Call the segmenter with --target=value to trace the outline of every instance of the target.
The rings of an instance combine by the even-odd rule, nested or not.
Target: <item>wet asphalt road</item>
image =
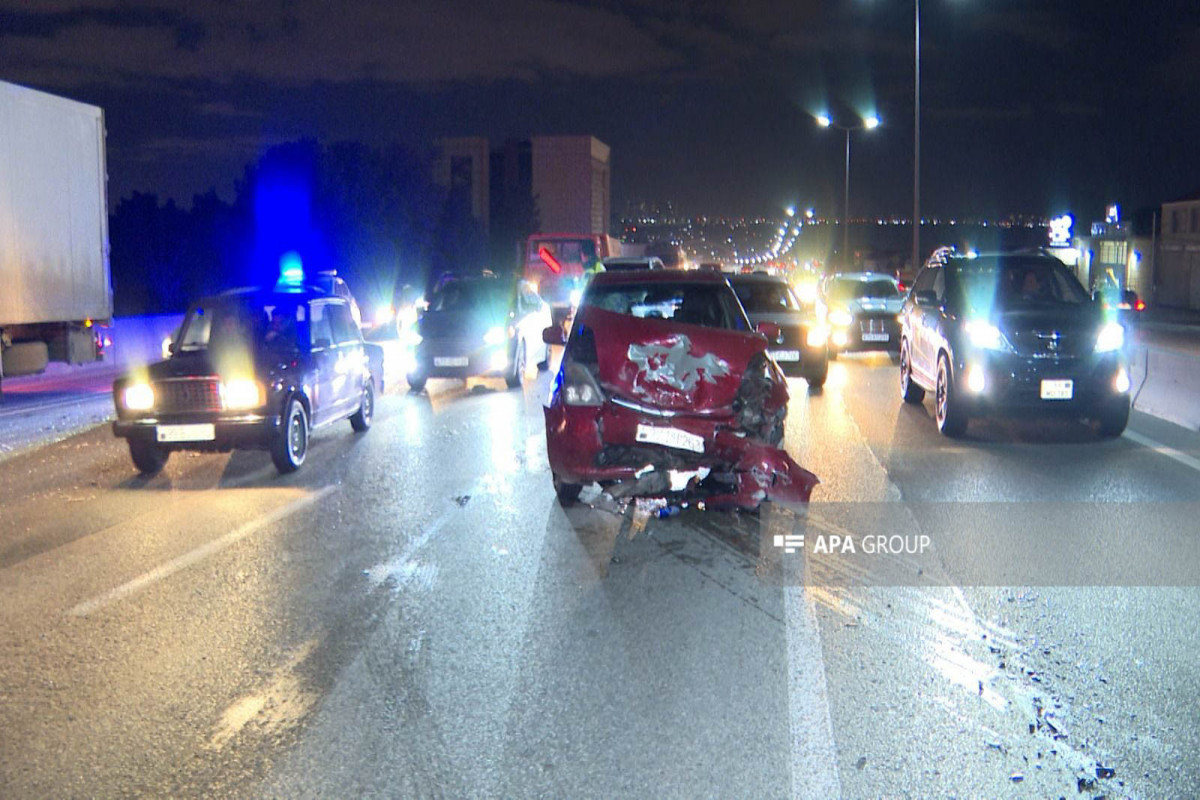
[[[431,382],[432,395],[381,397],[374,429],[357,437],[344,422],[318,434],[302,472],[278,478],[266,454],[178,455],[152,480],[135,477],[124,447],[103,426],[0,462],[0,784],[3,796],[558,797],[1195,796],[1200,768],[1200,597],[1197,552],[1200,437],[1136,415],[1129,437],[1103,442],[1077,423],[973,423],[967,440],[951,443],[935,434],[930,407],[902,407],[895,394],[895,368],[884,355],[839,359],[820,395],[794,383],[786,446],[823,481],[806,516],[766,506],[758,516],[690,512],[637,529],[631,515],[556,503],[547,473],[541,407],[549,380],[544,374],[522,392]],[[815,542],[870,534],[926,535],[932,545],[920,554],[817,554]],[[774,546],[775,536],[804,535],[807,544],[793,554]]]

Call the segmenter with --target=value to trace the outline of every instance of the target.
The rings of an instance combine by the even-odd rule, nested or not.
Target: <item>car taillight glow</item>
[[[1146,307],[1145,301],[1140,299],[1135,302],[1134,308],[1135,311],[1144,311]]]

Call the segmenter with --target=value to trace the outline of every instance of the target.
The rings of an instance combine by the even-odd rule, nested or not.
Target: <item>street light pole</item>
[[[845,135],[846,140],[845,147],[845,165],[843,223],[843,259],[848,261],[849,248],[848,244],[849,226],[849,185],[850,163],[850,128],[845,128]]]
[[[912,269],[914,275],[919,270],[921,217],[920,212],[920,0],[915,0],[914,33],[915,100],[914,107],[914,156],[913,179],[913,206]]]
[[[849,186],[850,164],[850,132],[861,130],[872,130],[880,125],[880,120],[874,114],[863,119],[863,124],[856,126],[844,126],[834,123],[828,114],[822,113],[816,116],[816,121],[821,127],[837,129],[844,132],[846,137],[845,152],[844,201],[842,222],[843,228],[843,259],[846,259],[849,252],[848,238],[849,234]]]

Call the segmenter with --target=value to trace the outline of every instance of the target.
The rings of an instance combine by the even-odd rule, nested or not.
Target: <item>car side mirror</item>
[[[781,329],[777,324],[770,322],[761,322],[756,325],[756,331],[765,336],[770,340],[778,340],[781,334]]]
[[[542,339],[544,343],[551,345],[561,345],[565,344],[563,330],[561,326],[553,325],[543,329],[542,334]]]
[[[914,300],[918,305],[937,305],[937,300],[936,290],[928,289],[913,292]]]
[[[178,347],[177,343],[173,339],[168,342],[167,348],[168,354],[172,356],[176,354]]]

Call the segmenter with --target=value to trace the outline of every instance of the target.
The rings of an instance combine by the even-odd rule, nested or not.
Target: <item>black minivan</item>
[[[900,385],[904,402],[922,403],[926,391],[934,392],[936,425],[943,434],[956,437],[965,432],[970,417],[1006,413],[1029,414],[1055,413],[1091,419],[1104,436],[1118,436],[1126,427],[1130,411],[1130,379],[1125,349],[1125,330],[1103,303],[1091,297],[1064,264],[1049,255],[1011,255],[948,258],[945,264],[926,266],[916,279],[901,312]]]

